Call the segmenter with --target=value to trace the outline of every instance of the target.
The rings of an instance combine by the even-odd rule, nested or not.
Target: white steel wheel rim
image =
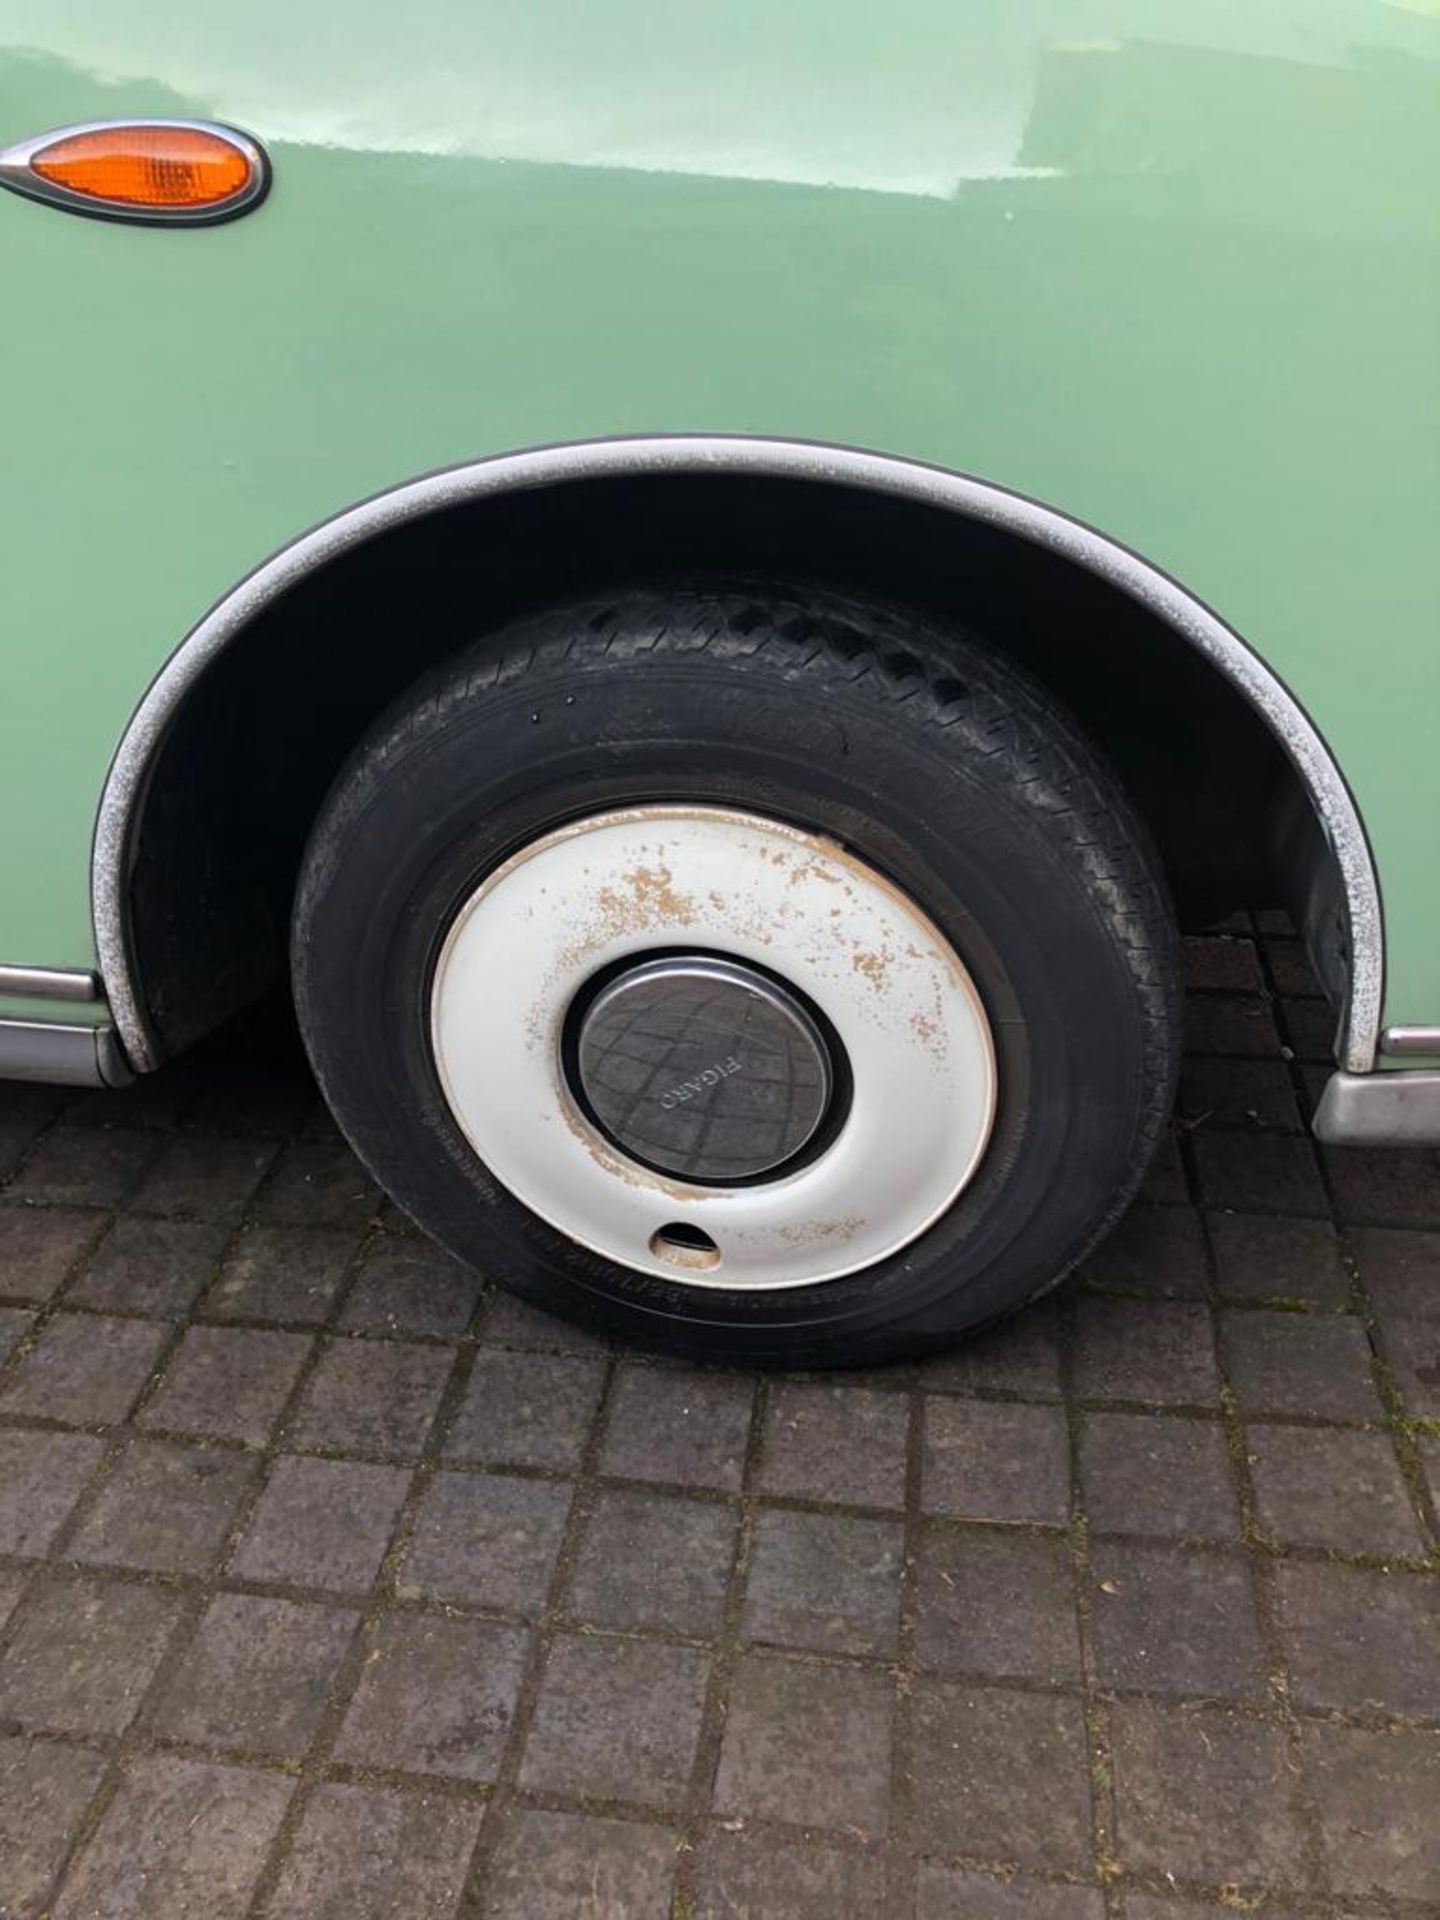
[[[989,1023],[968,972],[937,926],[898,889],[835,842],[767,818],[722,808],[658,805],[615,810],[579,819],[532,842],[485,878],[456,915],[434,970],[429,1007],[433,1059],[454,1120],[493,1177],[552,1227],[612,1262],[658,1278],[710,1289],[782,1289],[844,1277],[898,1253],[948,1210],[973,1175],[991,1135],[997,1076]],[[567,1017],[577,994],[602,971],[630,958],[669,950],[709,952],[752,964],[790,983],[826,1015],[846,1052],[853,1090],[843,1124],[816,1157],[779,1177],[745,1185],[697,1185],[639,1163],[592,1124],[572,1091],[561,1052]],[[711,1239],[717,1255],[698,1262],[658,1234],[677,1221]]]

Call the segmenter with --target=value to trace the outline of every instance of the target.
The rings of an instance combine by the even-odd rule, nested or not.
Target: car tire
[[[1011,1312],[1058,1281],[1117,1219],[1141,1183],[1170,1113],[1179,1048],[1178,948],[1167,893],[1146,834],[1115,777],[1049,694],[971,637],[898,609],[817,592],[751,587],[641,592],[548,610],[480,640],[410,690],[376,725],[341,772],[311,831],[293,912],[292,969],[298,1017],[318,1082],[341,1128],[382,1187],[438,1242],[535,1305],[631,1343],[697,1358],[800,1368],[878,1363],[927,1351]]]

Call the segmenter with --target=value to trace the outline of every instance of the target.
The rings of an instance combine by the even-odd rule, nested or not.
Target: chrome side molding
[[[92,1003],[102,998],[98,976],[89,970],[55,969],[0,965],[0,996],[31,997],[65,1002]]]
[[[1396,1026],[1385,1028],[1381,1036],[1380,1049],[1386,1056],[1407,1058],[1440,1057],[1440,1026]]]
[[[0,1019],[0,1078],[94,1087],[122,1087],[134,1079],[113,1027],[73,1025],[54,1022]]]
[[[1327,1144],[1362,1146],[1418,1146],[1440,1144],[1440,1070],[1381,1071],[1360,1076],[1339,1069],[1328,1079],[1311,1123],[1316,1137]]]

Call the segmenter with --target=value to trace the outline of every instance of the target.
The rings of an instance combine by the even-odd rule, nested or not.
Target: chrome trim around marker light
[[[817,482],[909,501],[1000,528],[1085,568],[1145,607],[1211,662],[1261,715],[1294,764],[1334,851],[1344,887],[1351,945],[1349,992],[1342,1018],[1340,1060],[1352,1073],[1367,1073],[1375,1062],[1382,1007],[1384,948],[1379,887],[1361,817],[1330,749],[1294,695],[1247,643],[1186,589],[1137,554],[1052,507],[969,475],[880,453],[831,445],[762,438],[681,435],[595,441],[500,455],[429,474],[348,508],[277,552],[217,603],[170,656],[130,721],[111,767],[97,820],[91,881],[95,932],[105,989],[128,1055],[143,1070],[162,1058],[134,977],[128,936],[131,833],[152,758],[186,695],[210,665],[260,612],[304,577],[376,535],[434,512],[510,493],[563,484],[639,476],[735,475]]]
[[[29,997],[76,1003],[92,1003],[100,998],[99,980],[91,971],[0,965],[0,996]]]
[[[24,197],[97,219],[155,226],[204,226],[228,221],[256,207],[269,191],[271,173],[268,158],[257,139],[225,123],[187,119],[136,116],[71,124],[55,128],[0,151],[0,184]],[[246,159],[248,170],[246,184],[225,200],[194,208],[163,208],[142,206],[75,192],[36,173],[31,164],[35,156],[61,140],[90,133],[142,128],[179,129],[210,134],[228,143]]]

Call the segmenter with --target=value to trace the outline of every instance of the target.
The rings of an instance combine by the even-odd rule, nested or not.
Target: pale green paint
[[[547,441],[683,430],[805,436],[934,461],[1020,489],[1097,525],[1175,575],[1246,635],[1306,703],[1351,781],[1379,859],[1389,941],[1388,1021],[1440,1020],[1440,901],[1432,856],[1439,810],[1436,524],[1440,524],[1440,26],[1431,9],[1348,0],[417,0],[265,0],[221,10],[182,0],[5,0],[0,144],[66,121],[128,112],[233,118],[271,145],[278,186],[261,212],[231,226],[177,234],[83,221],[0,193],[7,329],[0,376],[7,449],[0,489],[0,961],[87,965],[89,839],[105,768],[143,686],[200,613],[276,546],[359,497],[439,465]]]
[[[106,1024],[107,1009],[100,1002],[88,1003],[57,1002],[25,996],[0,995],[0,1019],[88,1026]]]

